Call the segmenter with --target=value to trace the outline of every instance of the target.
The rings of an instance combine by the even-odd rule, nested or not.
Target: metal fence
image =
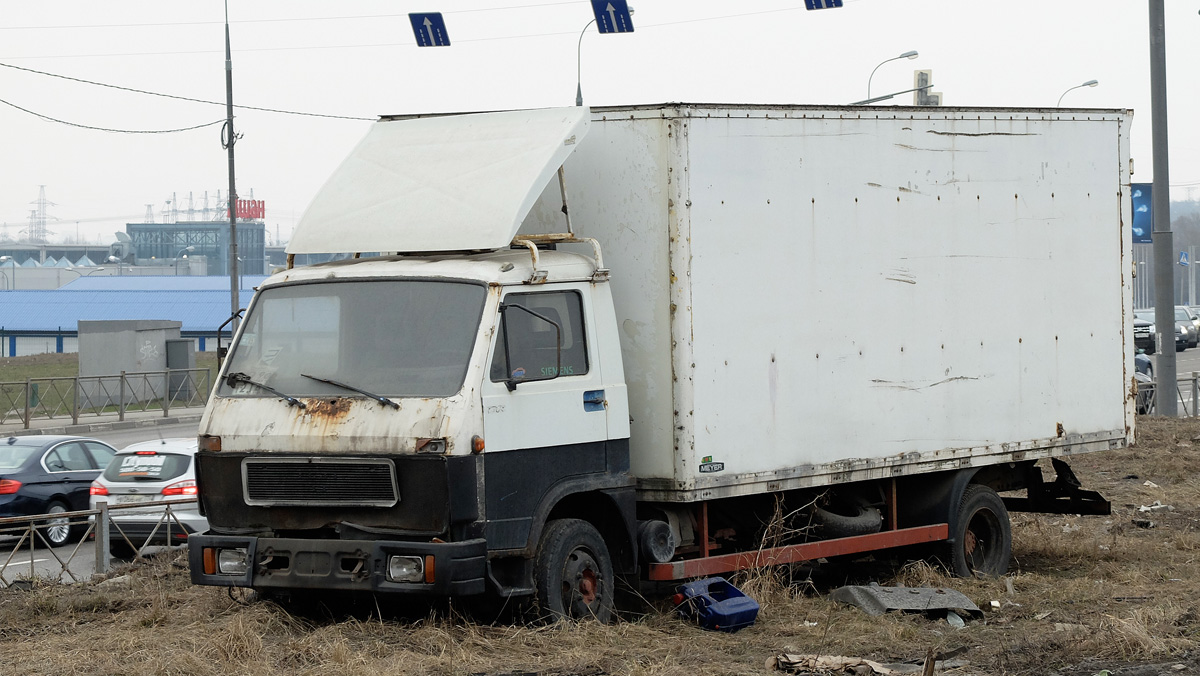
[[[1179,374],[1176,381],[1175,395],[1179,401],[1178,413],[1179,417],[1198,417],[1198,402],[1200,402],[1200,372],[1193,371],[1187,374]],[[1155,382],[1140,382],[1138,385],[1137,412],[1143,414],[1157,414],[1157,408],[1158,394]]]
[[[173,408],[204,407],[212,386],[211,369],[171,369],[162,371],[124,372],[114,375],[32,378],[19,382],[0,382],[0,424],[19,421],[29,430],[33,419],[69,419],[77,425],[82,417],[117,414],[122,422],[129,411],[162,411],[165,418]]]
[[[95,573],[109,572],[113,538],[118,538],[118,547],[133,553],[132,558],[141,558],[158,548],[150,543],[175,541],[174,535],[188,533],[174,511],[180,506],[197,503],[195,498],[109,506],[104,502],[98,503],[98,509],[33,516],[0,518],[0,587],[18,586],[40,580],[59,582],[81,582]],[[120,521],[111,519],[111,513],[126,509],[144,509],[161,505],[163,510],[151,532],[144,538],[131,538],[121,527]],[[55,549],[50,544],[49,530],[62,528],[83,530],[79,540]],[[81,553],[92,549],[94,556],[91,566],[82,561]]]

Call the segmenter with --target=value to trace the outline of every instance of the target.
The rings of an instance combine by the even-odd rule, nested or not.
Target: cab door
[[[595,343],[594,323],[589,287],[583,283],[533,291],[514,289],[505,293],[501,300],[501,317],[494,336],[488,375],[483,385],[484,425],[487,452],[501,452],[588,444],[607,440],[607,413],[603,383]]]

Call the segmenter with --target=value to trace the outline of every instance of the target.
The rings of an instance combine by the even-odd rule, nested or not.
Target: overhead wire
[[[0,26],[0,30],[45,30],[68,29],[158,27],[183,26],[224,25],[223,21],[182,21],[177,22],[66,25],[62,26]],[[295,17],[268,19],[245,19],[229,21],[231,25],[261,23],[273,23],[346,20],[395,18],[408,17],[407,13],[388,13],[363,15],[315,17]],[[565,0],[565,1],[454,10],[443,11],[442,14],[466,14],[558,6],[588,4],[580,0]]]
[[[8,68],[40,75],[102,87],[135,93],[204,104],[224,106],[224,103],[127,87],[56,74],[4,63],[0,63],[0,67]],[[375,118],[323,114],[241,105],[235,104],[234,108],[267,112],[304,116],[365,121],[373,121]]]
[[[188,127],[170,129],[150,130],[138,130],[107,128],[76,123],[56,118],[33,111],[4,100],[0,98],[0,103],[34,116],[45,120],[70,126],[84,129],[116,133],[135,134],[154,134],[175,133],[189,131],[224,123],[224,119]]]

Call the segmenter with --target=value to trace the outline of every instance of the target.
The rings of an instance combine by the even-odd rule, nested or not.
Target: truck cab
[[[590,548],[579,598],[612,593],[612,552],[620,565],[633,566],[633,479],[629,472],[628,407],[611,295],[600,261],[578,253],[520,248],[464,256],[383,257],[347,260],[286,271],[265,281],[249,307],[201,425],[198,476],[211,532],[192,541],[196,582],[263,588],[425,592],[439,594],[533,594],[532,568],[547,522],[570,519]]]

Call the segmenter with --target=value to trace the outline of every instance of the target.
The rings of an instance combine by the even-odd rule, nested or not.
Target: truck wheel
[[[950,533],[952,539],[948,558],[951,572],[958,577],[998,577],[1006,572],[1011,554],[1011,527],[1008,513],[999,495],[989,487],[978,484],[971,484],[965,490],[957,512],[955,532]]]
[[[549,522],[543,532],[538,548],[534,573],[537,598],[542,615],[548,619],[593,619],[606,624],[611,620],[614,603],[615,587],[612,563],[604,540],[590,523],[577,519],[560,519]]]

